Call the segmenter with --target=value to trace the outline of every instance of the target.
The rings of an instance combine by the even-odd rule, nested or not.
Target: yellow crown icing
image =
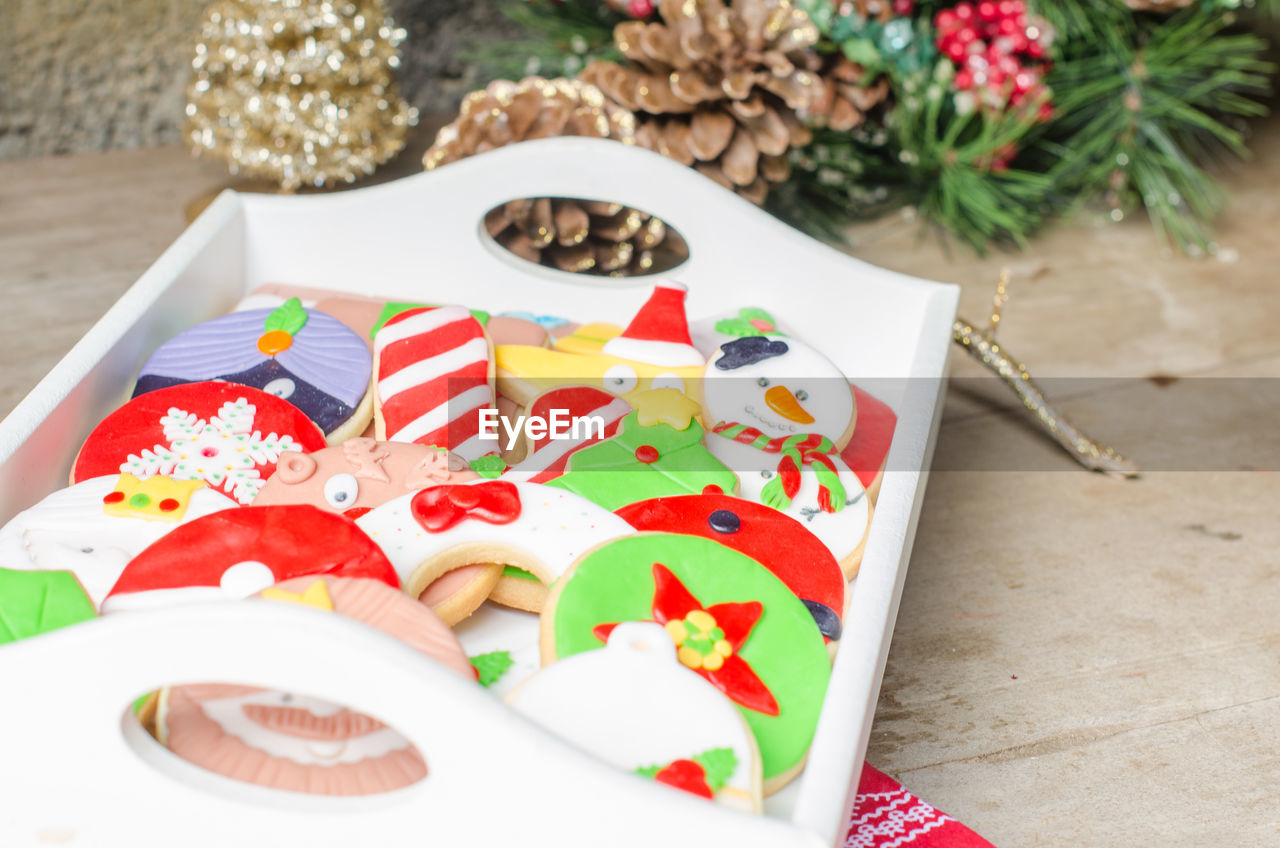
[[[274,601],[299,604],[313,607],[321,610],[330,612],[334,611],[334,605],[326,584],[323,580],[315,580],[301,593],[294,593],[274,587],[269,587],[261,592],[262,598]]]
[[[180,522],[185,515],[193,492],[205,486],[204,480],[178,480],[160,475],[140,479],[129,473],[121,474],[114,490],[104,498],[104,511],[107,515],[173,522]]]

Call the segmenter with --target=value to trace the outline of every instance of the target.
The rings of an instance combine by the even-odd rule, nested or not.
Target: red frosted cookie
[[[639,531],[654,531],[694,535],[711,539],[748,556],[766,566],[796,594],[810,611],[824,637],[831,640],[840,639],[846,585],[842,569],[826,546],[800,522],[779,511],[755,502],[721,494],[660,497],[622,507],[615,512]]]
[[[399,589],[397,573],[379,547],[349,519],[305,504],[235,508],[214,513],[178,527],[130,561],[101,606],[104,613],[189,602],[243,598],[283,581],[298,577],[323,574],[376,579]]]
[[[409,785],[425,776],[428,769],[419,751],[401,734],[372,717],[305,695],[226,684],[198,684],[171,687],[161,692],[156,725],[157,737],[182,759],[230,778],[289,791],[336,795],[361,795],[389,791]],[[291,580],[263,591],[263,599],[299,603],[359,620],[397,638],[470,680],[474,679],[471,664],[451,630],[434,614],[402,593],[373,580],[319,576]]]
[[[858,416],[856,428],[849,442],[841,452],[841,457],[863,484],[872,502],[877,500],[887,457],[896,425],[896,415],[888,405],[855,385],[853,389],[858,411]]]
[[[305,414],[287,401],[248,386],[212,381],[178,385],[137,396],[109,415],[88,436],[73,465],[70,482],[74,484],[94,477],[129,473],[142,480],[161,473],[177,480],[202,480],[234,497],[241,504],[251,503],[265,480],[274,472],[280,456],[287,451],[311,452],[326,447],[323,433]]]

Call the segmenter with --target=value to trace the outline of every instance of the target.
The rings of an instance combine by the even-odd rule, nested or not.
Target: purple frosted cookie
[[[301,409],[327,436],[357,415],[368,391],[373,359],[364,339],[335,318],[321,311],[304,309],[296,296],[275,309],[260,309],[231,313],[195,326],[166,342],[144,364],[132,396],[179,384],[210,380],[219,380],[254,387],[284,399]]]

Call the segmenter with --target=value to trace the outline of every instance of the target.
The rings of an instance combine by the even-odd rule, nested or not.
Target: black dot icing
[[[736,533],[741,527],[741,520],[739,516],[730,510],[714,510],[708,517],[708,523],[712,530],[724,534],[729,534]]]
[[[842,633],[842,624],[838,615],[829,607],[817,601],[802,599],[802,601],[812,614],[820,632],[829,639],[838,640]]]

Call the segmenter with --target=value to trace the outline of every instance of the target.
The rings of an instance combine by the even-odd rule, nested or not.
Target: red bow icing
[[[510,481],[489,481],[473,485],[456,484],[435,486],[418,492],[411,500],[411,513],[420,526],[429,532],[436,533],[445,531],[466,518],[476,519],[492,524],[507,524],[517,520],[522,510],[517,488]]]

